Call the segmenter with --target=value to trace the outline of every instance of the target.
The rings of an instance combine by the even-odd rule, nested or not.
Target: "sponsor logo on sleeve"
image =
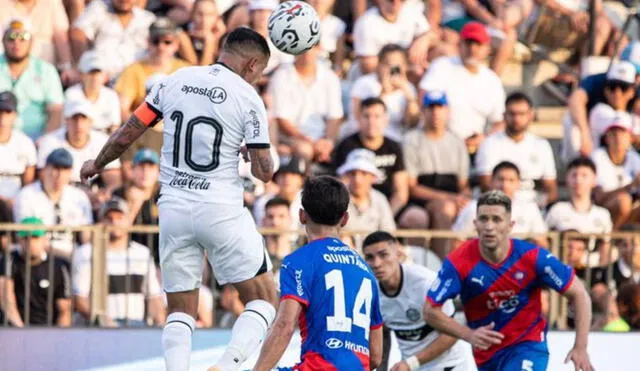
[[[544,271],[554,283],[556,285],[561,288],[564,284],[563,280],[562,280],[550,266],[545,266]]]
[[[257,112],[253,109],[249,111],[249,124],[252,128],[252,139],[258,138],[260,136],[261,132],[260,127],[260,123]]]
[[[300,297],[304,296],[304,290],[302,284],[302,276],[303,270],[295,270],[295,274],[296,288],[297,293]]]

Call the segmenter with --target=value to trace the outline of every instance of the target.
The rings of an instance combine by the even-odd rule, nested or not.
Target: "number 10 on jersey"
[[[352,332],[352,325],[363,328],[365,335],[365,339],[369,340],[369,335],[371,319],[370,315],[371,311],[372,295],[372,283],[370,279],[364,278],[361,284],[355,299],[351,318],[346,316],[346,301],[342,271],[335,269],[325,274],[325,285],[327,290],[334,289],[334,316],[327,316],[327,331]],[[364,305],[364,313],[360,311]]]

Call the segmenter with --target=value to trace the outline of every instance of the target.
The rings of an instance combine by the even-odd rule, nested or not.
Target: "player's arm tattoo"
[[[111,162],[119,158],[130,145],[142,135],[147,128],[135,115],[131,115],[127,122],[115,131],[110,137],[98,155],[95,161],[95,166],[99,169],[101,169]]]
[[[270,150],[269,148],[249,148],[249,151],[251,163],[251,169],[252,175],[266,183],[270,181],[273,177],[273,173],[274,165]]]

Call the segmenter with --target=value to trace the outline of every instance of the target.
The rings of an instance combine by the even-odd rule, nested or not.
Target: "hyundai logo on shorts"
[[[343,342],[341,340],[334,338],[330,338],[326,340],[325,344],[328,348],[333,349],[337,349],[342,347],[343,346]]]

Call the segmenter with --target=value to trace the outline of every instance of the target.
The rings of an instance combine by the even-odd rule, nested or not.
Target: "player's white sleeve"
[[[243,113],[245,140],[248,148],[270,148],[270,143],[268,121],[267,113],[263,102],[256,94],[255,97],[251,97]]]

